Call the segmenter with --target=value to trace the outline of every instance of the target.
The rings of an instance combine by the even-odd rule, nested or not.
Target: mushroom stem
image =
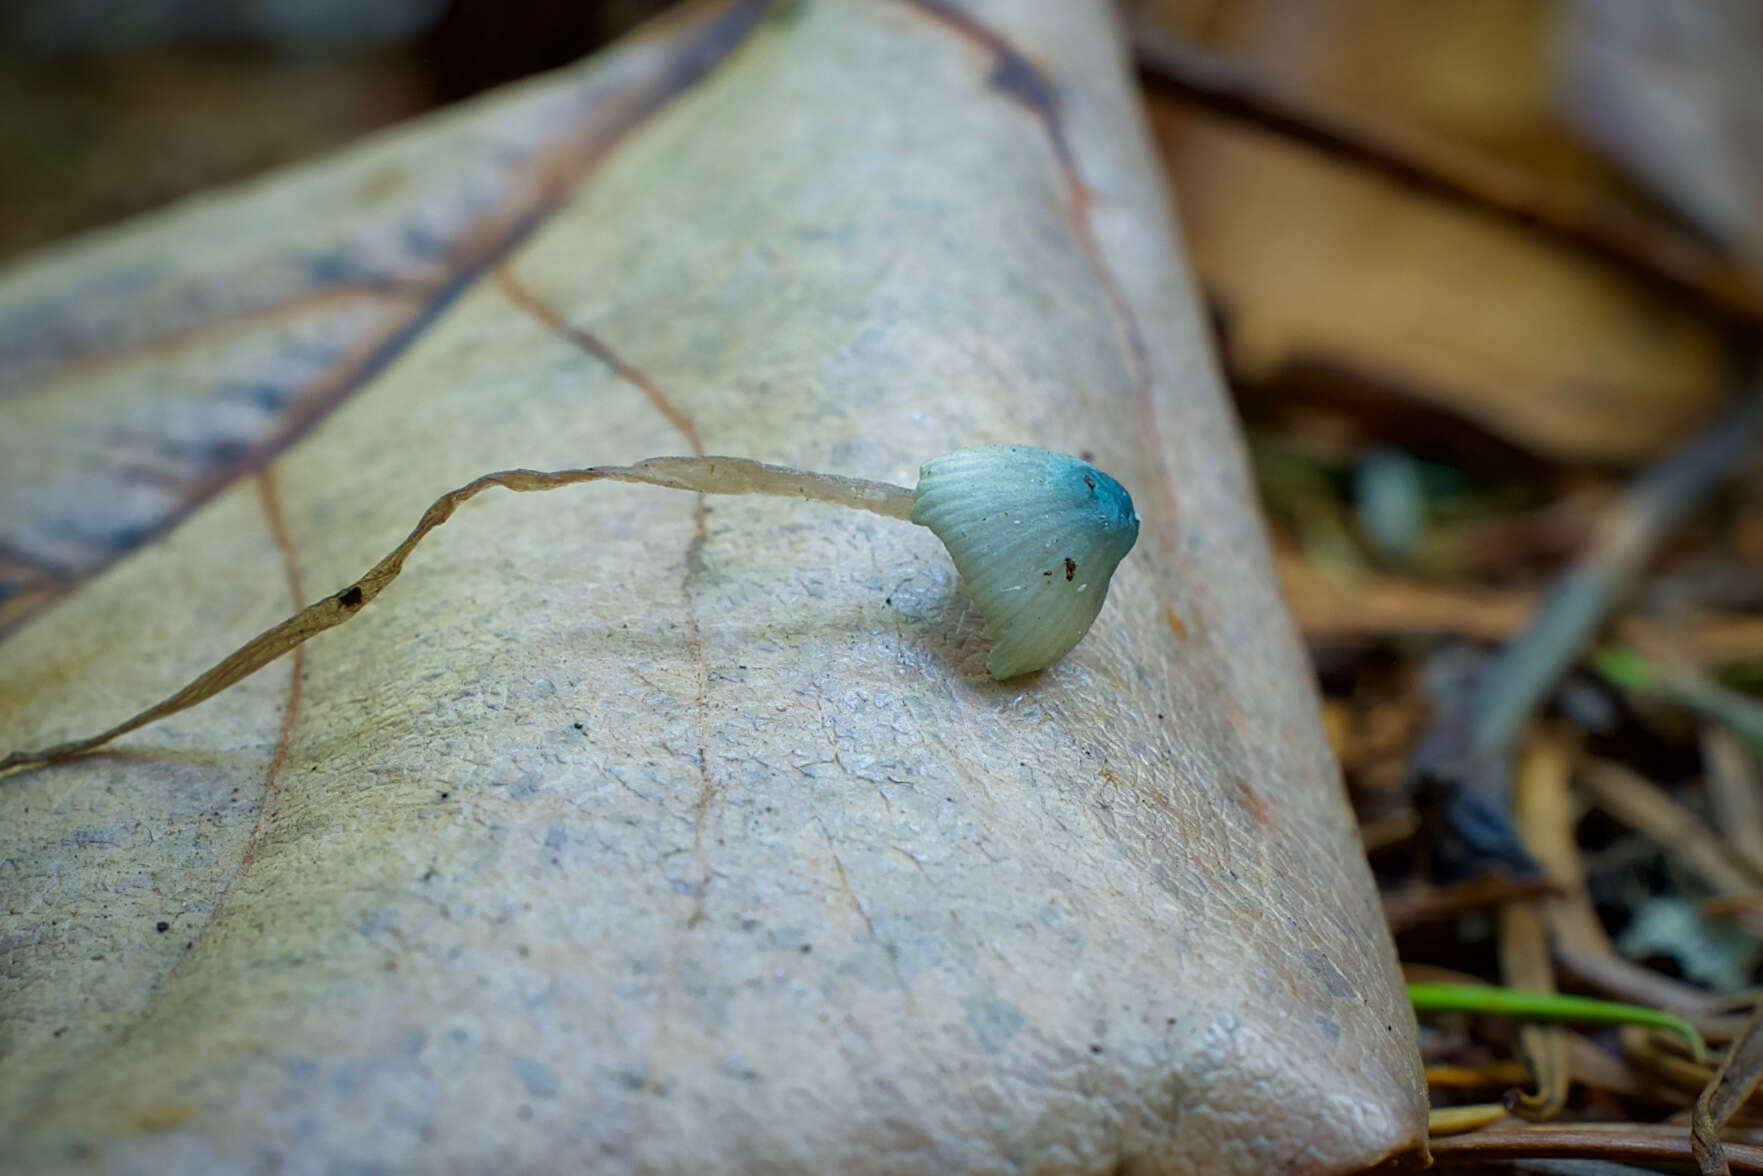
[[[564,473],[596,474],[600,478],[655,485],[719,495],[759,494],[819,501],[903,520],[910,519],[916,491],[892,484],[773,465],[736,457],[710,456],[702,457],[662,457],[643,460],[630,467],[605,467]]]
[[[112,727],[91,736],[38,749],[16,751],[0,760],[0,774],[14,768],[60,761],[86,753],[147,724],[202,703],[317,635],[355,616],[400,574],[406,558],[427,534],[448,520],[462,503],[493,486],[519,492],[545,491],[580,483],[609,480],[711,494],[763,494],[821,501],[901,519],[909,519],[915,492],[886,483],[806,471],[733,457],[653,457],[628,466],[603,466],[551,471],[516,469],[488,473],[439,497],[427,510],[407,537],[354,583],[315,602],[244,644],[178,691]]]

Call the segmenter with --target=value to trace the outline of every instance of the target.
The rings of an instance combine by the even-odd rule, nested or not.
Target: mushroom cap
[[[1079,458],[1029,446],[963,448],[922,464],[910,518],[941,538],[986,623],[991,645],[986,662],[989,674],[1000,680],[1042,669],[1059,659],[1083,639],[1102,607],[1114,569],[1135,544],[1140,523],[1129,494],[1116,480]]]

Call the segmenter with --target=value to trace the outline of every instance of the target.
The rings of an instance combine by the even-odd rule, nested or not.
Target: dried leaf
[[[1493,1103],[1436,1108],[1429,1113],[1429,1133],[1434,1137],[1459,1134],[1480,1129],[1507,1118],[1508,1112],[1503,1104]]]
[[[1722,344],[1718,326],[1674,295],[1574,246],[1391,181],[1386,175],[1182,101],[1153,94],[1151,109],[1197,270],[1220,315],[1232,373],[1269,401],[1288,405],[1295,397],[1362,405],[1368,393],[1420,402],[1549,456],[1629,462],[1657,452],[1708,420],[1721,396]],[[1370,110],[1385,124],[1486,149],[1591,197],[1607,192],[1609,172],[1555,127],[1547,6],[1477,4],[1472,0],[1413,6],[1394,0],[1245,0],[1198,19],[1150,0],[1143,23],[1193,35],[1297,92],[1315,91],[1335,108]]]
[[[1551,4],[1442,0],[1418,6],[1402,0],[1124,0],[1136,23],[1200,43],[1292,88],[1365,117],[1400,123],[1438,140],[1459,143],[1562,182],[1605,187],[1614,169],[1554,119],[1557,98],[1553,44],[1558,18]]]
[[[1320,567],[1289,551],[1275,550],[1284,595],[1306,638],[1323,641],[1423,635],[1446,635],[1491,642],[1510,637],[1527,622],[1538,606],[1538,596],[1515,590],[1432,584],[1422,580],[1369,572],[1340,573]],[[1689,662],[1720,663],[1763,657],[1763,617],[1733,613],[1705,613],[1679,621],[1632,615],[1616,623],[1620,637],[1639,646],[1668,646]]]
[[[1723,355],[1719,331],[1681,302],[1638,286],[1607,264],[1548,244],[1517,228],[1415,195],[1375,175],[1202,113],[1154,101],[1152,111],[1197,271],[1223,322],[1227,359],[1235,376],[1272,394],[1322,396],[1342,379],[1441,408],[1519,445],[1554,457],[1627,462],[1654,454],[1708,421],[1721,393]]]
[[[1552,996],[1558,990],[1550,950],[1550,927],[1539,904],[1515,902],[1500,907],[1498,950],[1502,978],[1508,987]],[[1566,1104],[1569,1080],[1567,1036],[1563,1026],[1526,1023],[1518,1031],[1519,1049],[1531,1074],[1534,1089],[1519,1092],[1512,1110],[1526,1119],[1542,1121],[1556,1117]],[[1514,782],[1513,812],[1526,851],[1534,855],[1537,847],[1524,835],[1533,805],[1548,803],[1549,793],[1565,781],[1567,759],[1558,741],[1541,734],[1533,736],[1523,751]]]
[[[400,170],[414,194],[486,176],[482,206],[456,205],[473,260],[412,295],[350,294],[372,327],[347,338],[298,417],[243,436],[244,452],[171,485],[142,526],[161,535],[29,619],[0,646],[0,744],[36,747],[128,713],[388,550],[433,496],[488,469],[571,467],[702,448],[899,483],[925,459],[961,445],[1023,441],[1093,456],[1134,493],[1145,528],[1089,638],[1050,671],[1003,686],[986,677],[980,627],[935,536],[904,524],[769,499],[694,500],[641,487],[476,499],[419,549],[372,609],[288,659],[102,753],[0,781],[8,969],[0,1002],[0,1129],[19,1168],[52,1169],[83,1155],[141,1169],[206,1170],[269,1164],[848,1172],[1022,1167],[1259,1173],[1299,1155],[1316,1171],[1351,1171],[1425,1148],[1425,1092],[1411,1014],[1265,545],[1115,38],[1099,5],[930,4],[860,4],[719,8],[631,48],[319,166],[65,251],[5,281],[0,307],[35,306],[40,331],[10,328],[7,444],[63,456],[153,389],[274,382],[282,303],[249,286],[285,234],[358,273],[382,262],[345,214],[376,169],[422,149],[434,171]],[[520,111],[550,111],[576,148],[513,222],[501,170]],[[98,297],[154,257],[207,302]],[[198,309],[256,307],[260,321],[209,321]],[[240,369],[203,366],[223,342],[239,347]],[[40,498],[35,518],[98,500]],[[188,409],[211,438],[213,404]]]
[[[1660,788],[1615,761],[1595,761],[1584,772],[1581,780],[1594,802],[1623,824],[1633,827],[1664,848],[1715,891],[1722,895],[1747,894],[1757,889],[1757,882],[1733,856],[1727,847],[1694,814],[1676,802]]]
[[[1696,1102],[1692,1124],[1693,1146],[1699,1166],[1704,1173],[1725,1173],[1730,1171],[1720,1139],[1720,1131],[1753,1093],[1763,1078],[1763,1008],[1759,1008],[1728,1051]]]

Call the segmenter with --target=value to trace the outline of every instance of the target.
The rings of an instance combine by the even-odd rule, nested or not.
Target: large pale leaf
[[[1132,490],[1144,524],[1091,637],[1045,674],[999,686],[985,674],[982,629],[935,537],[920,527],[783,500],[711,500],[619,484],[477,499],[411,557],[405,576],[353,622],[227,693],[90,757],[0,780],[5,960],[0,1133],[18,1170],[102,1161],[116,1170],[338,1168],[719,1171],[1349,1171],[1422,1146],[1425,1106],[1411,1013],[1257,523],[1240,453],[1104,4],[823,2],[694,17],[618,54],[324,164],[49,256],[6,281],[6,504],[22,518],[104,509],[78,441],[126,414],[214,419],[202,396],[273,367],[301,286],[278,287],[278,241],[363,271],[398,270],[362,226],[380,175],[402,175],[414,201],[504,173],[510,135],[559,165],[521,217],[483,200],[484,245],[431,284],[312,298],[367,315],[301,413],[252,433],[135,526],[164,536],[120,560],[125,534],[57,575],[110,566],[0,644],[0,746],[80,735],[151,701],[306,598],[344,585],[393,545],[434,495],[490,468],[620,461],[698,447],[910,484],[918,462],[959,445],[1022,441],[1090,455]]]

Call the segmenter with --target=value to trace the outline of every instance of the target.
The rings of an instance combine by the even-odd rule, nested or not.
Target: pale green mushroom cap
[[[1128,492],[1114,479],[1075,457],[1026,446],[990,446],[955,451],[922,464],[910,518],[941,538],[985,621],[992,644],[987,657],[988,673],[1000,680],[1041,669],[1060,659],[1085,636],[1102,607],[1113,571],[1137,540],[1139,521]]]

